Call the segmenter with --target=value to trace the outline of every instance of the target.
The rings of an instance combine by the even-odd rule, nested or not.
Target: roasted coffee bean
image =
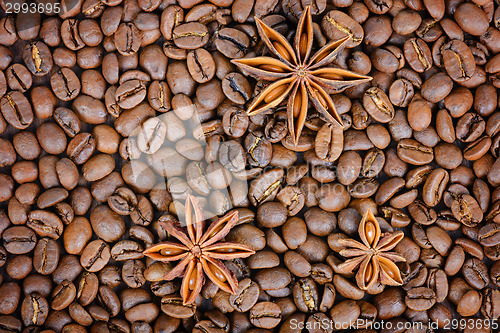
[[[500,230],[495,223],[489,223],[491,224],[487,224],[480,229],[478,235],[478,239],[482,246],[494,246],[499,244],[500,242],[500,236],[499,234]]]
[[[297,281],[294,285],[293,290],[293,294],[295,303],[300,311],[305,312],[310,312],[317,311],[318,307],[318,292],[315,282],[310,278],[305,278]]]
[[[67,280],[63,280],[60,284],[56,286],[52,293],[51,306],[54,310],[61,310],[69,306],[76,297],[76,288],[73,283]]]
[[[66,151],[67,156],[71,159],[74,163],[79,165],[84,163],[90,158],[94,151],[96,143],[94,137],[89,133],[79,133],[69,142]]]
[[[71,69],[67,68],[62,68],[51,76],[50,83],[53,91],[57,98],[66,101],[73,100],[79,94],[81,89],[81,85],[80,81],[76,75]]]
[[[111,255],[113,259],[117,261],[121,261],[133,259],[139,259],[143,257],[143,247],[139,244],[133,241],[127,240],[122,240],[114,245],[111,250]]]
[[[467,282],[473,287],[479,290],[484,288],[489,282],[488,270],[482,261],[476,258],[472,258],[466,260],[462,268],[462,272]]]
[[[250,42],[248,35],[241,31],[233,28],[222,28],[217,34],[215,41],[215,45],[218,51],[230,59],[243,57],[246,53],[249,46]]]
[[[436,300],[436,294],[432,289],[424,287],[411,288],[413,289],[408,290],[405,300],[406,305],[413,310],[419,311],[423,311],[431,308],[435,304]]]
[[[196,305],[191,304],[189,305],[184,305],[181,298],[177,296],[173,295],[162,297],[161,302],[161,308],[164,313],[174,318],[188,318],[192,316],[196,311]]]
[[[472,52],[466,44],[462,41],[454,39],[443,46],[441,51],[445,68],[448,74],[454,80],[458,82],[466,81],[470,79],[474,73],[476,66]]]
[[[279,306],[274,303],[270,302],[258,302],[250,311],[249,318],[252,323],[257,327],[270,329],[277,326],[281,320],[281,310]]]
[[[259,286],[253,281],[247,278],[239,282],[238,287],[236,294],[230,296],[229,301],[231,305],[236,311],[241,312],[245,312],[251,309],[255,305],[258,300],[259,292]]]
[[[333,279],[333,283],[335,287],[335,290],[341,295],[349,299],[358,300],[364,297],[364,292],[352,283],[349,280],[338,274],[336,274]]]
[[[21,316],[25,325],[27,326],[34,325],[43,325],[49,313],[49,307],[48,303],[46,299],[40,295],[36,293],[32,293],[26,296],[23,301],[21,307]]]
[[[118,106],[124,109],[131,109],[136,106],[143,101],[146,96],[147,91],[144,82],[136,79],[124,82],[117,87],[115,94],[115,98]]]
[[[196,49],[204,46],[208,42],[209,38],[207,27],[200,23],[196,22],[191,22],[189,23],[182,24],[175,26],[172,32],[172,37],[174,42],[177,47],[184,49]]]
[[[59,259],[59,255],[60,251],[59,246],[53,239],[47,238],[43,238],[38,241],[37,245],[34,250],[33,259],[33,266],[38,273],[45,275],[51,274],[57,267]]]
[[[78,254],[82,252],[82,251],[90,240],[92,236],[92,230],[91,225],[85,217],[77,216],[70,224],[66,226],[63,236],[64,247],[67,252],[71,254]]]
[[[422,165],[430,163],[434,158],[434,153],[432,148],[427,146],[423,145],[416,141],[411,139],[404,139],[398,143],[397,151],[398,157],[402,159],[405,162],[415,165]]]
[[[126,260],[122,268],[122,278],[126,285],[132,288],[138,288],[142,286],[146,281],[143,274],[145,267],[144,263],[138,260]]]
[[[87,123],[92,124],[100,124],[104,123],[108,114],[105,106],[102,101],[91,96],[81,94],[75,98],[72,108],[77,114],[81,120]]]
[[[120,215],[117,214],[106,205],[102,205],[97,207],[91,212],[90,217],[90,221],[92,225],[94,232],[102,239],[108,242],[113,242],[117,240],[122,236],[125,231],[125,226],[123,220]]]
[[[240,144],[235,141],[230,140],[230,141],[223,142],[220,146],[219,151],[219,160],[222,165],[228,170],[232,172],[236,172],[244,170],[245,166],[246,159],[245,158],[246,156],[244,152],[243,148]]]
[[[51,71],[53,63],[52,56],[49,49],[45,43],[41,42],[34,42],[25,46],[23,52],[23,59],[29,69],[33,75],[39,76],[43,76],[47,74]]]
[[[324,31],[330,40],[337,40],[343,38],[347,36],[352,36],[348,44],[346,45],[350,48],[357,46],[363,41],[364,35],[363,29],[359,23],[355,21],[352,17],[348,15],[343,12],[336,10],[332,10],[324,17],[321,24]]]
[[[22,93],[26,92],[31,86],[33,82],[33,78],[32,78],[31,74],[26,67],[20,64],[13,64],[5,71],[5,75],[8,85],[12,90],[16,90]]]
[[[96,240],[91,242],[86,246],[81,254],[80,261],[81,265],[89,272],[94,272],[98,271],[104,267],[108,262],[111,256],[109,247],[106,243],[101,240]]]
[[[215,75],[216,68],[214,60],[211,54],[207,50],[200,48],[189,52],[186,59],[189,72],[195,81],[199,83],[209,82]]]
[[[134,54],[138,51],[141,45],[141,34],[139,30],[133,23],[129,22],[130,23],[121,23],[116,31],[114,35],[114,43],[118,52],[123,55],[126,56]]]
[[[467,194],[460,194],[455,197],[452,203],[451,209],[453,214],[456,219],[462,223],[467,226],[472,227],[476,226],[482,219],[483,215],[482,211],[477,202],[473,197]]]
[[[9,253],[16,254],[22,254],[30,252],[35,246],[37,242],[36,236],[33,230],[29,228],[22,226],[14,226],[5,230],[2,235],[3,240],[3,244],[5,248]]]
[[[434,169],[429,175],[426,180],[424,184],[423,191],[423,197],[424,201],[428,206],[433,207],[437,205],[440,201],[447,185],[449,180],[449,175],[447,171],[443,169]]]
[[[44,209],[55,205],[59,203],[60,203],[67,198],[69,194],[67,190],[59,187],[55,188],[53,188],[49,189],[42,193],[40,195],[37,200],[37,206],[42,209]]]
[[[238,73],[233,72],[226,75],[222,81],[222,89],[227,98],[233,102],[237,104],[244,104],[250,99],[252,92],[250,84],[246,78],[242,75]]]
[[[355,301],[351,300],[344,300],[333,307],[330,311],[330,315],[334,320],[334,324],[340,327],[345,327],[350,324],[347,323],[357,320],[361,312],[360,308]]]
[[[59,218],[54,214],[50,212],[41,210],[36,210],[29,213],[27,225],[36,232],[39,236],[44,237],[49,237],[54,239],[58,239],[61,235],[63,230],[63,224]]]
[[[25,129],[32,123],[33,119],[33,112],[30,104],[25,96],[21,92],[17,91],[11,91],[3,96],[0,101],[0,109],[2,113],[3,117],[9,124],[18,129]]]
[[[394,110],[393,106],[388,97],[380,88],[376,87],[372,87],[366,91],[363,97],[363,105],[366,111],[376,120],[383,123],[386,123],[390,121],[394,118]]]
[[[287,212],[286,207],[282,204],[278,202],[270,201],[272,202],[266,202],[259,206],[257,212],[257,219],[258,223],[264,227],[277,227],[282,225],[286,222],[287,216]]]
[[[315,139],[315,152],[319,158],[328,162],[332,162],[338,159],[342,151],[343,141],[343,130],[339,125],[326,123],[319,131]]]
[[[116,294],[110,287],[106,286],[100,286],[97,297],[102,305],[112,318],[119,313],[121,306],[120,300]]]
[[[255,179],[251,184],[249,190],[249,194],[251,203],[255,206],[263,203],[267,201],[272,201],[276,195],[278,191],[281,184],[284,173],[283,169],[273,169],[275,170],[270,170],[264,173]]]

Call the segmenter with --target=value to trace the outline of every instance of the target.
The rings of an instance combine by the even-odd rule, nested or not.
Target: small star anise
[[[323,120],[330,123],[337,123],[343,127],[343,123],[329,94],[338,93],[346,89],[371,80],[370,77],[357,74],[340,68],[328,67],[340,54],[351,37],[328,43],[324,46],[311,57],[314,37],[313,32],[313,25],[310,7],[306,7],[299,20],[295,36],[293,49],[284,36],[268,26],[258,18],[255,18],[259,35],[269,50],[276,58],[265,56],[232,60],[232,62],[250,75],[260,80],[273,81],[255,99],[246,110],[250,116],[278,106],[290,93],[287,106],[288,128],[296,145],[299,138],[307,117],[309,98]]]
[[[181,295],[185,304],[193,303],[200,292],[205,280],[204,273],[213,283],[226,292],[235,293],[238,283],[233,273],[227,269],[221,260],[228,260],[247,257],[256,253],[245,245],[229,242],[221,242],[238,220],[238,212],[234,211],[211,223],[207,230],[203,232],[205,222],[202,211],[195,197],[188,194],[185,206],[186,227],[182,228],[175,225],[171,219],[159,219],[159,223],[165,228],[170,235],[177,239],[180,243],[167,241],[153,246],[143,251],[145,255],[157,261],[169,262],[181,260],[178,264],[164,276],[164,280],[171,280],[182,275]]]
[[[343,239],[339,240],[339,244],[344,247],[338,254],[349,259],[337,267],[346,274],[352,274],[357,268],[356,281],[358,286],[363,290],[369,289],[378,281],[385,285],[398,286],[403,284],[400,271],[395,262],[405,261],[405,258],[394,252],[390,252],[403,238],[405,234],[401,231],[396,231],[392,233],[386,233],[382,234],[379,224],[372,212],[368,209],[362,219],[358,230],[362,243],[353,239]]]

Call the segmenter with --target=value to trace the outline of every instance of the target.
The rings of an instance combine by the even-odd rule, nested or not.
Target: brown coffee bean
[[[433,246],[441,255],[446,256],[448,253],[452,244],[452,240],[448,234],[442,229],[436,226],[432,226],[427,229],[427,237]]]
[[[66,151],[67,156],[77,165],[83,164],[90,158],[93,153],[95,149],[96,143],[94,137],[89,133],[79,133],[69,142]]]
[[[256,206],[265,202],[273,200],[278,191],[284,175],[284,171],[281,169],[273,169],[275,170],[270,170],[264,173],[255,179],[251,184],[249,190],[249,194],[251,203]]]
[[[243,104],[247,102],[250,98],[252,94],[251,86],[247,79],[242,75],[238,73],[233,72],[226,75],[222,81],[222,89],[226,97],[233,102],[237,104]]]
[[[43,325],[49,313],[49,306],[47,300],[43,297],[37,293],[32,293],[26,296],[23,301],[21,307],[21,316],[25,325],[27,326],[34,325]]]
[[[490,223],[485,225],[479,230],[478,237],[479,242],[484,246],[494,246],[500,243],[500,238],[499,232],[500,234],[500,228],[498,228],[496,223]]]
[[[484,11],[480,8],[471,3],[465,3],[457,7],[454,13],[454,17],[456,21],[464,31],[472,35],[479,36],[486,32],[488,28],[488,20]],[[476,18],[473,23],[466,18],[471,16]]]
[[[64,246],[67,252],[71,254],[79,254],[85,247],[90,240],[92,235],[92,231],[91,226],[88,220],[83,217],[78,216],[65,228],[63,236]]]
[[[53,240],[49,238],[43,238],[38,241],[37,245],[34,250],[33,259],[33,265],[36,271],[41,274],[45,275],[50,274],[55,271],[57,267],[59,259],[59,254],[60,252],[58,244]]]
[[[52,89],[55,95],[61,100],[66,101],[73,100],[79,94],[81,89],[81,85],[80,81],[76,75],[71,69],[67,68],[62,68],[54,73],[51,77],[50,81]]]
[[[480,259],[475,258],[471,258],[466,260],[462,268],[462,273],[467,282],[474,288],[479,290],[484,288],[489,282],[488,270],[484,263],[479,260]]]
[[[405,302],[408,307],[413,310],[419,311],[423,311],[431,308],[435,304],[436,300],[436,294],[432,289],[424,287],[411,288],[413,289],[408,290],[407,294],[405,298]]]
[[[351,40],[347,43],[347,47],[351,48],[360,45],[364,37],[363,29],[359,23],[355,21],[352,17],[341,11],[335,10],[331,10],[323,19],[321,25],[325,33],[330,40],[338,40],[347,36],[351,36]]]
[[[203,83],[209,81],[214,77],[216,68],[214,60],[211,54],[207,50],[200,48],[189,52],[186,59],[189,72],[195,81],[199,83]]]
[[[50,212],[41,210],[35,210],[31,212],[30,211],[26,225],[35,231],[39,236],[44,237],[49,237],[53,239],[58,239],[62,235],[63,229],[63,224],[59,218],[54,214]]]
[[[55,205],[61,202],[67,198],[69,194],[68,191],[62,188],[56,187],[58,188],[53,188],[49,189],[41,194],[38,198],[37,202],[37,206],[42,209]]]
[[[166,314],[174,318],[188,318],[194,315],[196,311],[196,305],[183,305],[182,298],[174,295],[169,295],[161,298],[161,310]]]
[[[343,141],[343,130],[339,125],[326,123],[326,124],[322,126],[315,138],[315,152],[319,158],[328,162],[333,162],[338,159],[342,151]]]
[[[231,230],[227,237],[226,237],[228,241],[232,241],[244,244],[256,251],[262,250],[265,246],[265,236],[263,232],[257,228],[251,225],[247,224],[244,224],[237,226]]]
[[[111,155],[104,154],[100,154],[92,157],[87,161],[85,163],[82,168],[83,177],[90,182],[98,180],[103,178],[107,176],[112,172],[115,167],[115,161]]]
[[[465,252],[481,260],[483,259],[484,255],[483,250],[480,244],[475,242],[475,241],[465,238],[459,238],[455,240],[455,243],[463,248]]]
[[[331,183],[322,185],[319,190],[316,194],[318,201],[319,206],[324,210],[331,212],[339,211],[344,208],[349,204],[350,197],[346,189],[343,185],[336,183]]]
[[[364,291],[360,289],[350,281],[341,275],[340,274],[336,274],[333,279],[334,286],[336,291],[341,295],[349,299],[358,300],[362,299],[364,295]]]
[[[52,293],[51,307],[55,310],[61,310],[69,306],[76,296],[76,288],[73,283],[67,280],[63,280],[60,284],[56,286]]]
[[[163,112],[170,110],[171,106],[171,93],[170,89],[165,81],[153,81],[150,85],[148,91],[148,100],[150,105],[156,110]]]
[[[430,102],[435,103],[442,100],[448,96],[452,90],[453,86],[452,81],[449,76],[443,73],[437,73],[429,78],[423,83],[421,91],[422,95],[426,100]]]
[[[17,91],[13,91],[6,94],[1,98],[0,103],[0,109],[2,113],[4,119],[11,125],[18,129],[24,129],[32,123],[33,119],[33,112],[30,104],[25,96],[21,92]]]
[[[355,301],[351,300],[344,300],[333,307],[330,311],[330,315],[334,321],[334,325],[338,327],[349,327],[349,322],[353,322],[358,319],[361,312],[360,308]]]
[[[139,49],[141,45],[141,35],[139,30],[133,23],[129,22],[130,23],[121,23],[116,31],[114,35],[114,41],[117,51],[121,54],[125,56],[135,54]]]
[[[448,74],[454,80],[458,82],[466,81],[471,78],[475,71],[476,65],[472,53],[467,45],[462,41],[454,39],[443,46],[441,51],[445,68]]]
[[[239,282],[237,290],[235,295],[231,295],[229,299],[230,303],[234,309],[240,312],[245,312],[251,309],[256,303],[258,299],[259,293],[259,286],[253,281],[247,278]]]
[[[257,326],[257,327],[270,329],[277,326],[281,320],[281,310],[279,306],[274,303],[270,302],[260,302],[255,304],[250,311],[249,318],[253,325]]]
[[[5,75],[8,86],[13,90],[16,90],[22,93],[26,92],[31,86],[33,82],[33,79],[31,74],[26,67],[20,64],[14,64],[5,70]]]
[[[187,49],[196,49],[204,46],[208,42],[209,38],[207,27],[200,23],[196,22],[189,22],[191,23],[180,24],[173,28],[172,35],[173,40],[176,46],[180,48]]]
[[[92,225],[93,231],[102,239],[108,242],[113,242],[117,240],[122,236],[125,231],[125,226],[123,220],[120,215],[111,210],[108,206],[102,205],[95,208],[91,213],[90,217],[90,221]]]
[[[467,194],[459,195],[455,197],[452,203],[451,209],[453,214],[456,219],[467,226],[473,227],[477,225],[481,221],[483,217],[483,213],[476,200],[471,196]]]
[[[418,38],[413,38],[406,41],[404,45],[404,54],[406,59],[408,63],[412,68],[414,70],[418,72],[423,72],[431,68],[433,63],[432,56],[431,52],[427,44],[422,39]]]
[[[94,240],[86,246],[81,254],[80,261],[81,265],[89,272],[95,272],[101,270],[108,262],[111,256],[109,247],[106,243],[101,240]]]
[[[108,114],[104,105],[102,101],[95,98],[91,96],[81,94],[74,100],[72,108],[78,115],[81,120],[87,123],[92,124],[99,124],[104,123]]]
[[[386,123],[390,121],[394,118],[394,110],[393,106],[388,97],[380,88],[376,87],[372,87],[366,91],[363,97],[363,105],[367,112],[376,120],[383,123]]]
[[[398,142],[397,152],[398,156],[404,161],[411,164],[416,165],[422,165],[430,163],[434,158],[433,149],[421,144],[414,140],[410,139],[406,139]]]
[[[241,31],[233,28],[224,28],[219,31],[215,40],[215,45],[218,51],[230,59],[239,58],[243,57],[246,53],[249,46],[250,42],[248,35]]]

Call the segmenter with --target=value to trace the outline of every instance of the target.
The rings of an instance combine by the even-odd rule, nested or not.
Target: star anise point
[[[344,127],[341,119],[329,94],[342,92],[346,89],[371,80],[372,78],[342,69],[328,66],[335,60],[345,47],[352,36],[347,36],[341,40],[329,42],[312,56],[313,38],[312,17],[310,7],[306,6],[299,20],[293,46],[279,33],[267,25],[260,19],[256,18],[257,31],[269,51],[275,58],[264,56],[231,60],[239,68],[253,77],[271,82],[249,105],[247,111],[250,116],[277,107],[288,95],[287,112],[289,131],[296,146],[298,142],[307,116],[310,100],[323,120],[330,123],[337,123]]]
[[[405,261],[405,258],[395,252],[389,252],[401,241],[404,236],[403,231],[396,231],[392,233],[382,233],[378,221],[369,208],[365,213],[360,223],[358,231],[360,236],[361,242],[351,239],[340,239],[339,244],[344,247],[339,253],[342,257],[349,258],[345,262],[339,265],[339,268],[347,274],[352,274],[357,268],[356,279],[359,288],[363,290],[368,290],[378,281],[384,284],[394,286],[398,286],[403,284],[401,274],[395,262],[401,261]]]
[[[173,219],[160,217],[160,222],[172,237],[177,239],[180,243],[167,241],[151,246],[142,253],[154,260],[166,262],[179,261],[176,266],[164,275],[164,280],[172,280],[183,275],[181,294],[184,304],[190,304],[195,301],[200,292],[205,280],[205,275],[221,289],[231,293],[235,293],[238,283],[233,273],[226,268],[222,261],[247,257],[256,253],[246,245],[229,242],[221,242],[238,220],[238,211],[233,211],[215,221],[204,231],[204,220],[202,211],[195,197],[188,194],[185,207],[186,228],[180,228]]]

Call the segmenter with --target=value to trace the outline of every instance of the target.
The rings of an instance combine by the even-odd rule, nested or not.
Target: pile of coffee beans
[[[0,332],[256,332],[331,332],[347,328],[355,332],[498,332],[500,312],[500,87],[500,4],[493,0],[2,0],[0,11]],[[250,117],[245,110],[268,82],[255,80],[237,69],[230,60],[270,55],[255,23],[256,16],[293,43],[297,21],[306,6],[311,6],[315,49],[350,35],[351,39],[332,65],[374,78],[370,81],[331,96],[345,128],[325,123],[311,106],[301,137],[296,145],[288,130],[286,100],[276,108]],[[240,281],[235,295],[226,292],[207,279],[195,304],[184,305],[179,293],[182,279],[162,280],[176,263],[156,262],[143,256],[144,249],[171,238],[158,222],[158,217],[182,222],[186,194],[196,195],[209,221],[234,209],[240,218],[225,240],[245,244],[257,252],[252,257],[224,262]],[[405,284],[390,288],[379,282],[367,291],[358,288],[355,277],[337,269],[342,262],[340,239],[359,239],[358,226],[366,209],[374,211],[383,232],[403,230],[406,237],[393,249],[407,260],[398,264]]]

